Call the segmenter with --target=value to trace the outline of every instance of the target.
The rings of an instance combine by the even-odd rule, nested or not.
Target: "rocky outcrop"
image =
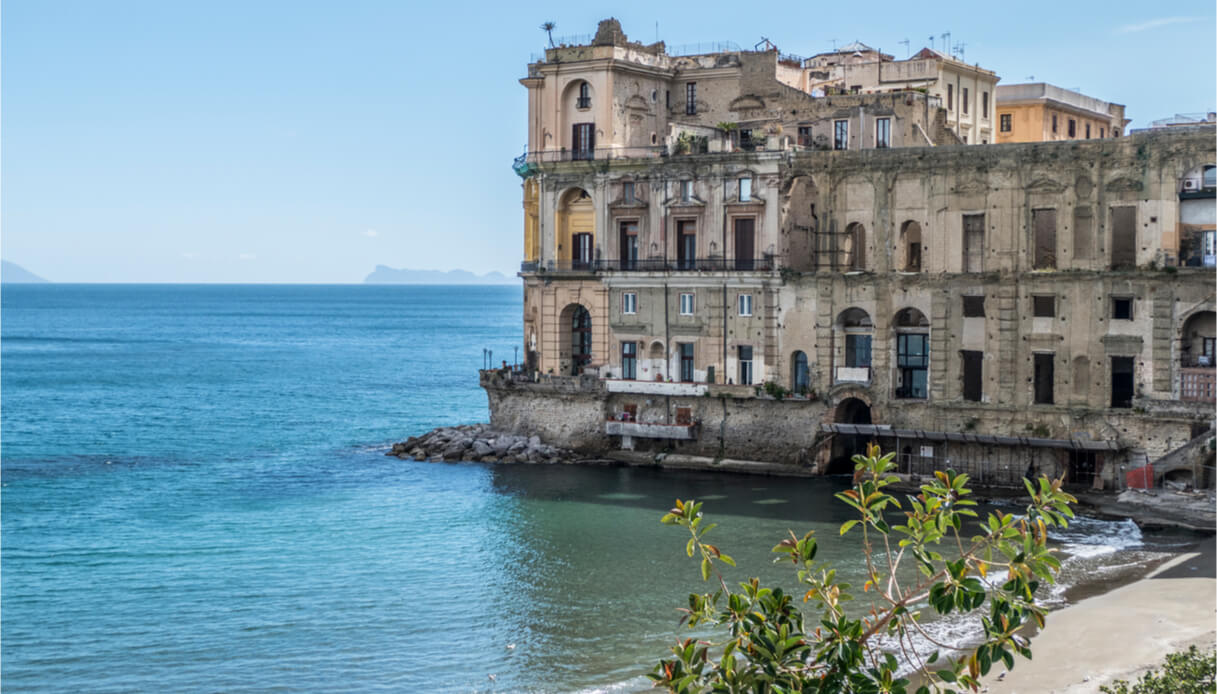
[[[528,463],[564,463],[575,462],[583,458],[571,450],[544,444],[538,436],[528,436],[495,431],[485,424],[438,428],[418,437],[411,437],[404,442],[396,443],[386,455],[408,460],[441,462],[446,461]]]

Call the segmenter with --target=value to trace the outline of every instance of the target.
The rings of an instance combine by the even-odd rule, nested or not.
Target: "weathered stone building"
[[[994,481],[1015,482],[1029,466],[1069,472],[1074,482],[1097,486],[1123,484],[1121,471],[1170,454],[1208,429],[1214,412],[1214,277],[1211,269],[1181,260],[1181,239],[1194,237],[1202,209],[1183,214],[1181,202],[1215,200],[1204,176],[1214,159],[1214,128],[1152,132],[1114,140],[965,147],[960,145],[820,150],[783,137],[799,109],[772,108],[784,99],[806,99],[806,112],[837,107],[775,82],[776,53],[699,56],[693,65],[627,41],[610,21],[590,46],[552,49],[545,63],[530,65],[530,153],[516,164],[525,181],[524,330],[528,369],[513,376],[485,375],[494,426],[534,430],[562,445],[602,450],[626,447],[817,464],[824,471],[872,437],[900,451],[906,471],[950,464]],[[680,130],[746,112],[769,114],[760,148],[723,135],[716,146],[688,146]],[[859,123],[906,94],[857,95]],[[696,82],[696,105],[666,108],[664,93]],[[941,122],[941,111],[918,121],[912,108],[905,123]],[[580,150],[589,130],[596,145]]]

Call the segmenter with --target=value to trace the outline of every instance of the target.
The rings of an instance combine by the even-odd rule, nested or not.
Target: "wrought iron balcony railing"
[[[550,272],[554,273],[571,272],[581,273],[594,272],[716,272],[733,271],[756,272],[771,272],[778,269],[776,256],[766,254],[759,258],[732,258],[648,259],[627,260],[623,259],[606,259],[586,261],[572,260],[528,261],[521,263],[521,272]]]

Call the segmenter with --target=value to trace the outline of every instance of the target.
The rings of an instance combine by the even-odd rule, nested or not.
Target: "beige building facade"
[[[561,83],[549,64],[529,66],[530,132],[545,145],[517,161],[525,203],[524,328],[528,381],[571,378],[596,384],[609,418],[647,423],[650,438],[658,426],[684,422],[683,445],[710,446],[689,429],[700,416],[719,417],[705,396],[801,401],[808,427],[827,427],[824,447],[799,455],[846,457],[856,443],[841,427],[895,428],[955,436],[985,436],[1009,457],[1020,437],[1033,437],[1094,479],[1104,457],[1124,463],[1166,454],[1191,440],[1211,420],[1214,400],[1214,294],[1212,271],[1181,256],[1182,241],[1211,228],[1211,216],[1197,203],[1213,165],[1213,128],[1177,129],[1075,144],[1037,143],[992,147],[935,146],[831,149],[783,141],[788,125],[775,109],[763,144],[745,147],[724,132],[718,145],[681,146],[679,131],[743,111],[740,100],[786,98],[771,68],[778,55],[707,60],[709,73],[683,70],[678,78],[654,75],[655,104],[684,79],[699,85],[695,113],[643,115],[642,127],[663,149],[632,148],[628,112],[636,91],[649,101],[645,83],[625,87],[563,53]],[[545,95],[579,89],[577,79],[616,96],[607,104],[588,104],[606,119],[602,137],[585,158],[554,147],[573,117]],[[602,72],[627,73],[602,53],[625,47],[581,46]],[[860,119],[877,115],[874,105],[903,95],[856,95]],[[933,441],[906,441],[905,457],[936,456]],[[665,61],[662,49],[647,47],[646,71]],[[763,63],[765,77],[748,77],[742,68]],[[739,92],[747,84],[763,84],[767,93]],[[717,446],[726,451],[726,424],[721,424]]]
[[[999,143],[1102,139],[1121,137],[1129,121],[1124,117],[1125,106],[1111,103],[1045,83],[1002,85],[997,88],[997,136],[995,141]]]

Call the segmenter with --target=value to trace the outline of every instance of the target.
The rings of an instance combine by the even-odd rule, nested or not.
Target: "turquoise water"
[[[824,533],[824,556],[837,559],[847,574],[861,567],[856,545],[836,537],[845,508],[830,499],[840,480],[787,480],[632,469],[413,463],[383,456],[388,444],[439,425],[486,421],[486,398],[475,382],[485,348],[509,362],[519,340],[521,291],[516,287],[102,286],[7,286],[2,292],[2,620],[0,673],[5,691],[564,691],[645,688],[641,677],[677,634],[675,609],[698,584],[696,566],[683,557],[684,536],[656,521],[676,496],[708,499],[707,511],[722,523],[718,544],[738,558],[744,575],[787,576],[768,564],[767,550],[790,528]],[[1070,580],[1144,561],[1155,554],[1133,526],[1092,520],[1087,533],[1066,538],[1066,547],[1085,545]]]

